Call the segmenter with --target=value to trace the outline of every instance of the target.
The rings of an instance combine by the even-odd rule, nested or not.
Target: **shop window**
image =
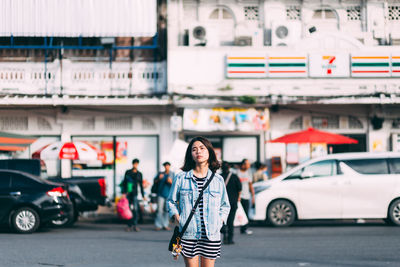
[[[288,6],[286,9],[286,19],[289,20],[301,20],[301,7],[299,6]]]
[[[339,127],[339,116],[320,117],[316,116],[314,117],[312,117],[312,125],[314,128],[323,129],[338,129]]]
[[[245,19],[251,21],[257,21],[259,18],[259,10],[258,6],[245,6],[244,9]]]
[[[222,150],[223,160],[230,162],[240,162],[245,158],[249,160],[250,162],[254,162],[258,160],[257,153],[258,146],[256,137],[225,137],[223,140]]]
[[[361,7],[359,6],[350,6],[346,8],[347,18],[348,21],[360,21],[361,19]]]
[[[303,127],[303,118],[304,117],[300,116],[298,117],[291,122],[289,128],[292,129],[302,129]]]
[[[0,117],[0,130],[28,130],[28,117]]]
[[[155,123],[150,119],[146,117],[143,117],[142,120],[142,129],[145,130],[156,130],[157,128]]]
[[[349,116],[349,120],[348,121],[350,130],[351,129],[363,129],[363,126],[360,120],[357,118],[353,116]]]
[[[85,130],[94,130],[95,128],[95,117],[92,117],[85,119],[82,124],[82,129]]]

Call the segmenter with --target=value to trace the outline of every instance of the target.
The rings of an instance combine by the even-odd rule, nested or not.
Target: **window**
[[[390,173],[399,174],[400,174],[400,158],[392,158],[394,159],[389,159],[389,161]]]
[[[360,120],[357,118],[353,116],[349,116],[348,120],[348,124],[350,129],[363,129],[363,126]]]
[[[323,129],[338,129],[339,127],[339,116],[322,117],[314,116],[316,117],[312,117],[312,125],[314,128]]]
[[[259,17],[259,11],[258,6],[247,6],[243,8],[245,9],[244,10],[245,18],[247,20],[253,21],[257,21]]]
[[[335,12],[333,10],[327,9],[321,9],[314,11],[313,17],[311,18],[316,19],[335,19],[337,18]]]
[[[217,20],[224,19],[233,19],[233,17],[231,13],[225,8],[221,7],[217,7],[219,8],[214,9],[211,13],[209,17],[209,19],[213,19]]]
[[[34,180],[19,174],[12,173],[11,176],[11,186],[14,187],[36,187],[38,184],[38,182],[34,181]]]
[[[388,6],[388,19],[392,21],[400,21],[400,5],[392,5]]]
[[[1,172],[0,175],[0,189],[9,188],[10,186],[10,175],[7,173]]]
[[[302,175],[308,177],[323,177],[335,175],[337,174],[337,168],[336,161],[332,160],[323,160],[325,161],[320,161],[309,165],[303,168]]]
[[[359,159],[355,160],[344,160],[343,162],[353,169],[357,172],[363,174],[388,174],[388,165],[386,161],[386,159]]]
[[[292,129],[302,129],[303,127],[303,118],[304,117],[300,116],[298,117],[291,122],[289,128]]]

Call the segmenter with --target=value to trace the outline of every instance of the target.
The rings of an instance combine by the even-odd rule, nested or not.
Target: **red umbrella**
[[[342,135],[321,131],[315,129],[310,127],[306,130],[293,133],[282,136],[273,140],[267,142],[280,143],[315,143],[336,144],[357,144],[358,142],[357,140]]]

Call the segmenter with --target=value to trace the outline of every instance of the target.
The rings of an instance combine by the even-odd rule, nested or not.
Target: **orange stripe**
[[[352,59],[389,59],[389,57],[352,57]]]
[[[392,70],[392,72],[400,72],[400,70]]]
[[[392,56],[392,59],[400,59],[400,56]]]
[[[354,73],[387,73],[390,71],[351,71]]]
[[[22,151],[26,149],[27,147],[11,146],[0,146],[0,151]]]
[[[267,59],[264,57],[228,57],[228,59]]]
[[[269,57],[269,59],[306,59],[306,57]]]
[[[265,73],[265,71],[230,71],[227,73]]]
[[[323,59],[326,60],[330,59],[332,56],[323,56]]]
[[[305,73],[305,71],[270,71],[270,73]]]

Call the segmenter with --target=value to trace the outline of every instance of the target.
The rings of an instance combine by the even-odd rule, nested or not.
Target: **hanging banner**
[[[279,55],[270,55],[268,58],[268,77],[286,77],[288,78],[293,77],[308,77],[307,59],[307,55],[303,54],[289,55],[291,54],[281,54]]]
[[[323,78],[328,77],[350,77],[350,71],[349,54],[345,53],[336,53],[332,54],[309,54],[309,77],[319,77]]]
[[[232,108],[228,109],[220,108],[215,108],[213,109],[184,109],[183,126],[184,130],[205,131],[233,131],[237,130],[242,131],[256,131],[267,130],[269,127],[269,109],[263,109],[257,110],[252,108],[250,109]]]
[[[392,67],[392,77],[400,77],[400,53],[399,53],[395,55],[392,55],[391,59]]]
[[[351,69],[352,77],[390,77],[390,56],[382,54],[380,55],[374,55],[363,53],[353,53],[351,57]]]
[[[267,73],[266,70],[266,56],[261,55],[257,56],[226,56],[226,78],[265,78]]]

